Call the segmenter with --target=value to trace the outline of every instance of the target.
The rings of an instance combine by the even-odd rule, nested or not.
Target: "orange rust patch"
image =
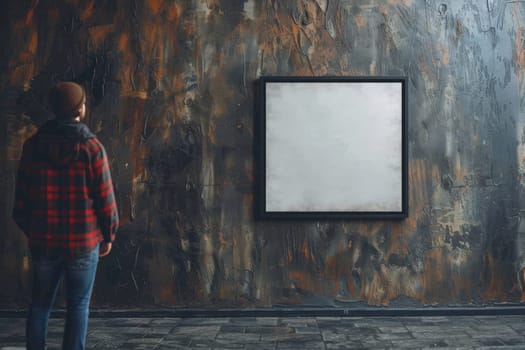
[[[525,68],[525,38],[523,38],[523,31],[519,30],[518,32],[517,30],[516,41],[516,64],[519,72],[520,71],[521,71],[520,78],[523,80]]]
[[[158,45],[161,45],[159,31],[160,28],[158,23],[143,24],[144,31],[144,35],[145,39],[143,50],[146,57],[152,57],[153,52],[153,48]]]
[[[288,277],[295,285],[295,287],[312,292],[317,294],[322,290],[327,288],[326,282],[324,285],[319,283],[319,279],[313,279],[309,273],[301,271],[295,270],[290,270],[288,273]]]
[[[439,249],[431,249],[425,257],[425,278],[428,278],[426,285],[427,285],[427,289],[432,287],[432,285],[436,283],[440,283],[444,281],[443,255],[443,252]]]
[[[254,198],[252,193],[247,193],[243,194],[242,199],[244,212],[244,216],[247,220],[248,219],[252,216],[253,202],[253,198]]]
[[[301,247],[301,251],[304,257],[308,260],[310,260],[311,256],[311,253],[309,247],[308,242],[305,238]]]
[[[166,12],[166,16],[168,21],[172,21],[176,20],[180,17],[181,9],[180,9],[178,4],[175,3],[173,4],[167,8]]]
[[[467,178],[469,174],[469,170],[466,166],[461,164],[461,160],[459,157],[456,159],[454,171],[455,178],[454,180],[459,183],[464,182],[466,178]]]
[[[442,62],[444,65],[448,65],[449,63],[449,51],[448,46],[444,45],[443,44],[442,51],[442,59],[441,57]]]
[[[31,7],[28,11],[27,16],[26,14],[25,24],[27,25],[31,23],[33,19],[34,15],[34,12],[37,6],[38,6],[39,0],[33,0],[31,6]]]
[[[211,120],[208,127],[208,133],[207,133],[209,141],[212,144],[216,144],[216,128],[215,123]]]
[[[490,280],[490,284],[488,290],[485,291],[485,297],[492,298],[496,297],[499,294],[496,290],[498,284],[496,282],[495,273],[496,263],[494,257],[490,255],[485,255],[483,261],[484,259],[484,268],[488,270],[491,276]]]
[[[516,40],[515,49],[513,55],[514,66],[517,76],[517,78],[520,83],[520,93],[524,94],[523,93],[523,87],[525,80],[525,47],[524,28],[522,23],[522,17],[520,8],[521,4],[515,3],[511,8],[515,23],[516,23],[515,27],[517,28],[516,33]]]
[[[95,3],[95,1],[90,1],[87,5],[82,11],[80,15],[80,19],[83,21],[85,21],[89,18],[93,16],[93,12]]]
[[[129,45],[129,34],[127,33],[122,33],[120,36],[118,43],[118,49],[125,52],[128,51]]]
[[[35,54],[37,52],[38,44],[38,33],[35,31],[33,31],[30,36],[28,43],[28,50],[31,54]]]
[[[157,51],[154,58],[152,54],[150,58],[152,67],[151,72],[152,76],[157,83],[158,84],[157,88],[160,88],[160,82],[164,74],[164,60],[163,62],[164,54],[164,46],[162,42],[158,41],[152,51]]]
[[[164,2],[164,0],[147,0],[147,3],[151,10],[154,15],[157,15],[160,11]]]
[[[432,166],[428,160],[420,159],[409,160],[409,175],[408,173],[410,183],[409,190],[410,216],[403,221],[402,226],[406,232],[414,232],[417,227],[417,221],[421,216],[424,209],[430,206],[431,193],[428,192],[429,187],[426,185],[430,182],[431,184],[434,177],[439,178],[439,171],[433,172]]]
[[[172,292],[171,288],[169,287],[164,287],[162,288],[161,288],[159,297],[161,302],[165,303],[169,303],[176,304],[176,299]]]
[[[394,253],[403,255],[407,255],[410,253],[407,240],[403,239],[403,235],[408,235],[413,233],[407,230],[403,230],[403,223],[395,223],[390,226],[390,238],[392,243],[387,252],[385,252],[389,255]]]
[[[287,248],[287,259],[288,263],[291,263],[293,261],[294,257],[293,250],[291,245],[288,245]]]
[[[108,36],[108,34],[112,32],[114,29],[114,25],[110,24],[111,25],[105,25],[97,26],[89,28],[89,32],[90,38],[93,44],[94,48],[99,48],[104,41]]]
[[[506,290],[506,286],[510,286],[513,282],[509,280],[508,275],[502,272],[513,268],[508,263],[499,259],[495,259],[493,255],[485,255],[483,259],[483,268],[485,272],[484,275],[488,277],[489,285],[482,295],[487,300],[492,300],[505,301],[509,299],[508,290]]]

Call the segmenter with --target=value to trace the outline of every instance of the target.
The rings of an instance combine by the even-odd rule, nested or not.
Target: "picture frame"
[[[258,80],[255,134],[256,182],[255,215],[257,219],[376,219],[380,220],[401,219],[408,217],[408,186],[406,92],[406,77],[303,77],[263,76]]]

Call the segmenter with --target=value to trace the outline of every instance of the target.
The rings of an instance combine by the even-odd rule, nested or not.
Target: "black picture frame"
[[[255,199],[255,215],[258,220],[281,219],[363,219],[398,220],[408,217],[408,166],[406,77],[307,77],[263,76],[257,81],[255,136],[256,178]]]

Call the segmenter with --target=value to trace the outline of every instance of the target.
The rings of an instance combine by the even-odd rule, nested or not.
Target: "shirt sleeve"
[[[24,144],[21,158],[19,163],[15,189],[15,197],[12,215],[14,221],[27,236],[29,234],[30,218],[28,194],[28,186],[29,164],[31,159],[30,148],[30,140]]]
[[[112,242],[115,238],[119,223],[118,209],[117,208],[113,184],[106,152],[103,145],[98,141],[99,149],[92,161],[92,163],[94,178],[93,185],[94,209],[97,217],[97,221],[105,242]]]

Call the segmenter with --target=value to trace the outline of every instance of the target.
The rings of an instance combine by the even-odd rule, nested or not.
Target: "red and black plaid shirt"
[[[100,241],[113,242],[119,221],[113,186],[106,153],[104,147],[85,125],[74,121],[54,121],[49,122],[41,128],[37,134],[25,142],[20,162],[17,181],[13,218],[28,237],[31,250],[45,255],[66,254],[70,256],[80,256],[90,252]]]

